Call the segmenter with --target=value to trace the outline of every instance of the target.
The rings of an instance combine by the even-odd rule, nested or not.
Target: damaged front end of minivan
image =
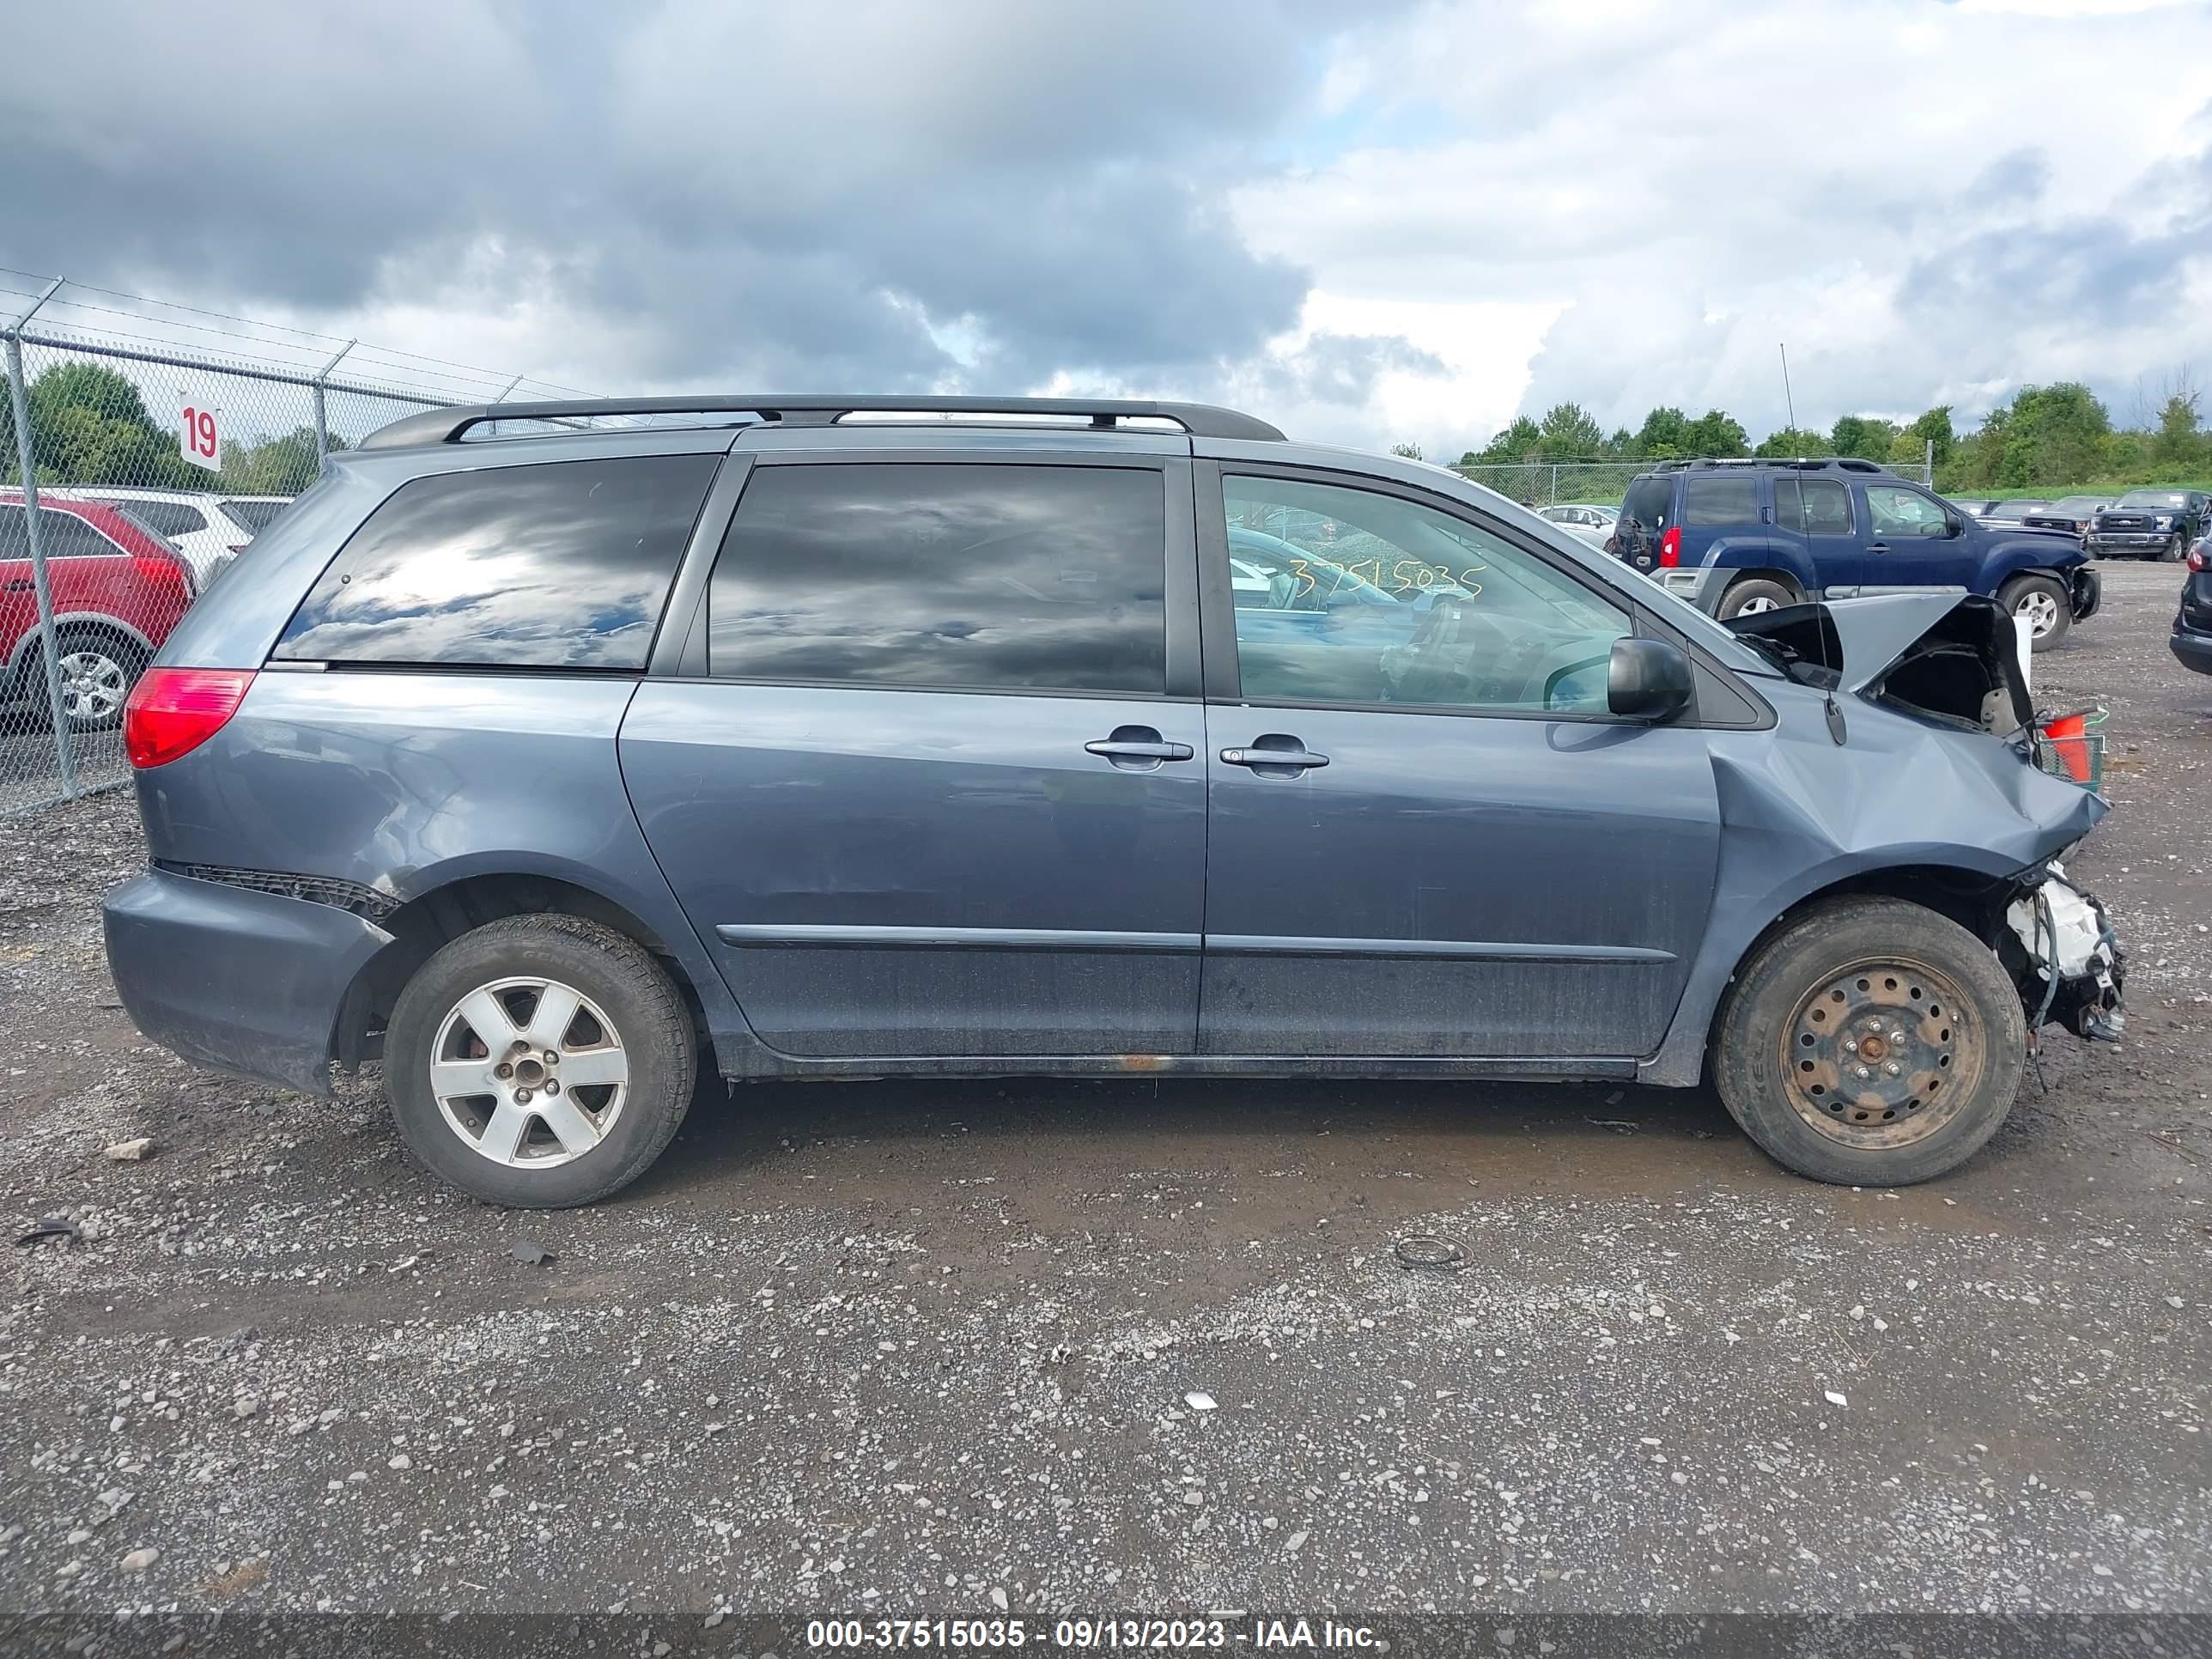
[[[1949,895],[1953,907],[1969,909],[2020,992],[2032,1045],[2040,1027],[2056,1022],[2085,1038],[2118,1042],[2125,1026],[2122,1001],[2125,957],[2103,904],[2069,878],[2061,860],[2110,809],[2100,796],[2043,774],[2040,736],[2009,613],[1990,599],[1949,594],[1906,594],[1784,608],[1735,618],[1726,626],[1775,658],[1792,680],[1826,693],[1830,735],[1839,747],[1848,741],[1850,699],[1862,700],[1939,727],[1996,737],[2016,752],[2020,769],[2001,791],[1960,790],[2004,814],[1987,825],[1986,845],[2016,848],[2026,859],[2010,877],[1971,893]]]

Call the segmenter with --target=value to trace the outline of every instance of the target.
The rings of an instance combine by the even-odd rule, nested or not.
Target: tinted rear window
[[[1673,483],[1670,478],[1650,477],[1634,479],[1626,494],[1620,511],[1623,520],[1633,519],[1646,531],[1663,529],[1670,524]]]
[[[1757,478],[1748,476],[1731,475],[1728,476],[1692,476],[1685,480],[1684,524],[1688,526],[1729,526],[1759,524]]]
[[[242,527],[256,534],[264,530],[291,503],[277,500],[243,500],[231,499],[222,503],[224,513]]]
[[[709,598],[710,672],[720,677],[904,686],[1161,693],[1164,684],[1164,483],[1152,470],[1015,465],[852,464],[759,467],[749,481],[713,574]]]
[[[691,455],[567,462],[459,472],[414,480],[400,488],[355,532],[301,605],[273,654],[287,659],[635,670],[642,668],[689,532],[720,458]]]
[[[118,556],[122,550],[85,520],[76,516],[42,507],[40,513],[40,550],[46,559]],[[20,502],[0,508],[0,559],[28,561],[30,552],[24,507]]]
[[[112,499],[108,504],[128,512],[133,519],[165,538],[177,537],[204,531],[208,526],[204,513],[186,504],[133,498]]]

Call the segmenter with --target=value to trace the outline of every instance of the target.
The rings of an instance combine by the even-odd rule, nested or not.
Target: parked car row
[[[131,687],[189,606],[292,498],[277,496],[232,496],[101,486],[87,489],[43,488],[39,491],[38,526],[52,598],[64,718],[76,732],[94,732],[118,726]],[[26,506],[21,489],[0,489],[0,705],[30,705],[46,720],[45,663]]]
[[[1632,481],[1605,549],[1723,621],[1810,601],[1897,593],[1946,592],[1991,598],[2029,626],[2036,647],[2055,643],[2098,610],[2101,590],[2094,568],[2076,538],[1971,516],[1925,488],[1869,461],[1844,458],[1816,460],[1696,461],[1663,464]]]
[[[2053,500],[2037,498],[1951,498],[1951,504],[1986,524],[2055,531],[2078,537],[2093,557],[2130,556],[2150,560],[2180,561],[2191,545],[2212,529],[2212,495],[2202,490],[2153,487],[2132,489],[2119,496],[2078,493]]]

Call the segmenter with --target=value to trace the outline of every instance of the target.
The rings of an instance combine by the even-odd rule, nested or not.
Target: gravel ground
[[[714,1613],[1290,1611],[2212,1610],[2212,1206],[2206,819],[2212,688],[2167,656],[2172,567],[2107,566],[2107,610],[2038,665],[2039,700],[2112,708],[2113,814],[2073,865],[2112,906],[2132,953],[2128,1042],[2094,1051],[2058,1033],[1998,1139],[1953,1177],[1901,1194],[1818,1188],[1769,1166],[1705,1091],[1194,1081],[757,1086],[702,1103],[662,1164],[630,1193],[587,1212],[507,1215],[452,1196],[405,1162],[371,1082],[331,1103],[196,1073],[136,1036],[104,973],[96,904],[143,856],[126,795],[0,823],[0,1190],[15,1230],[63,1212],[84,1239],[14,1248],[0,1342],[0,1610],[650,1611],[696,1631]],[[1409,1271],[1393,1247],[1427,1233],[1464,1246],[1464,1272]],[[146,1136],[143,1162],[112,1162],[103,1148]]]

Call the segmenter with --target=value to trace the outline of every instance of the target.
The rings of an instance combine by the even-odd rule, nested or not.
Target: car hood
[[[1987,598],[1945,592],[1899,594],[1790,606],[1734,618],[1725,625],[1739,635],[1775,639],[1804,664],[1837,672],[1836,689],[2004,735],[2032,722],[2033,707],[2018,659],[2016,630],[2005,608]]]

